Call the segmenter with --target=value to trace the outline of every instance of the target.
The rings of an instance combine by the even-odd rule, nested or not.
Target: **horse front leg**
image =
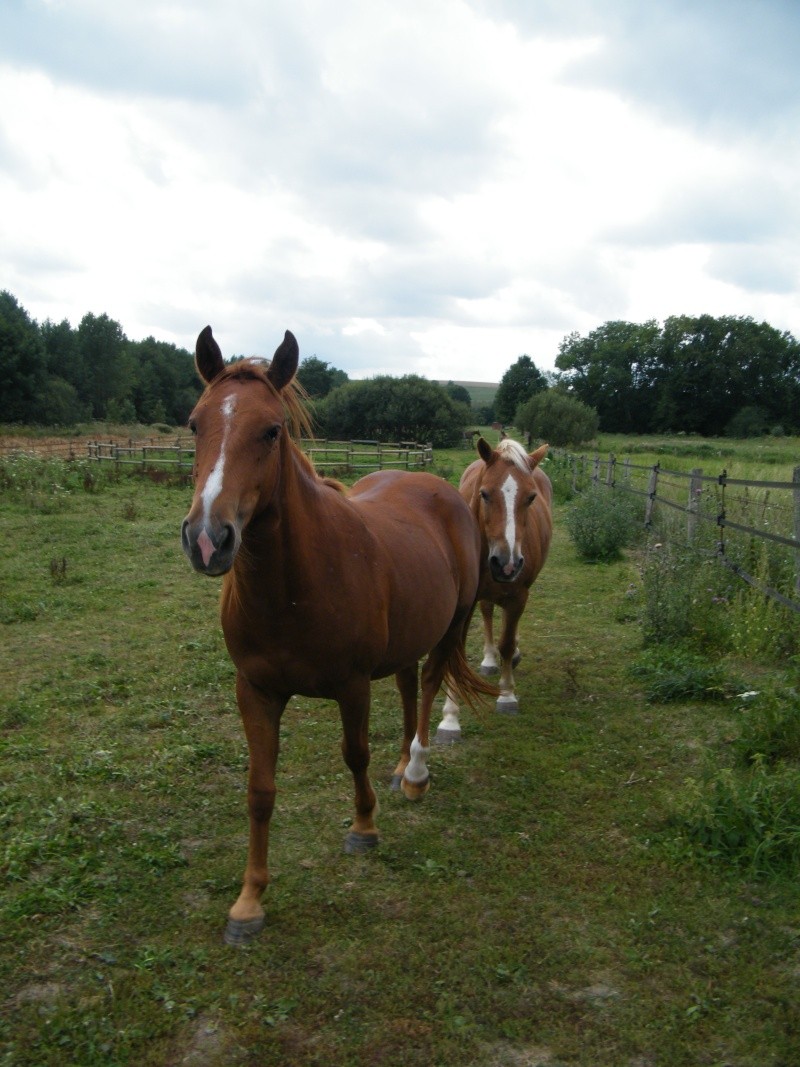
[[[403,736],[400,759],[393,773],[391,787],[393,791],[399,791],[405,770],[409,762],[411,746],[417,727],[418,703],[418,663],[403,669],[395,673],[395,681],[400,695],[403,712]]]
[[[261,897],[269,882],[268,859],[269,824],[276,796],[275,775],[279,744],[279,725],[286,701],[271,698],[254,687],[239,672],[236,682],[236,696],[249,749],[249,765],[247,799],[249,815],[249,835],[248,854],[241,892],[230,911],[224,939],[227,944],[235,945],[245,943],[264,927],[264,914]]]
[[[500,694],[496,703],[496,711],[515,715],[519,709],[515,688],[513,668],[520,660],[517,637],[519,620],[525,605],[526,597],[524,600],[513,602],[503,608],[503,627],[498,648],[501,661],[501,669],[499,682]]]
[[[494,604],[488,600],[483,600],[479,603],[482,618],[484,642],[483,659],[478,670],[481,675],[486,676],[494,675],[498,672],[500,664],[499,651],[494,642],[493,625]]]
[[[377,846],[379,837],[374,818],[377,813],[377,798],[368,776],[370,757],[369,743],[370,679],[365,677],[352,684],[338,700],[343,730],[342,749],[343,757],[353,776],[355,792],[355,817],[345,840],[345,851],[351,854],[367,852]]]

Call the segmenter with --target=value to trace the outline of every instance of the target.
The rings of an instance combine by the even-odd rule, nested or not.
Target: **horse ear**
[[[477,449],[480,456],[488,466],[492,460],[494,455],[494,451],[485,439],[482,436],[478,438],[477,445]]]
[[[283,340],[276,350],[266,376],[275,388],[280,392],[294,377],[297,370],[299,358],[299,346],[293,334],[287,329]]]
[[[531,470],[535,469],[545,457],[549,448],[549,444],[545,443],[528,455],[528,461]]]
[[[211,326],[207,325],[200,333],[197,339],[195,357],[196,368],[201,377],[206,383],[210,383],[224,368],[224,362],[220,348],[213,336]]]

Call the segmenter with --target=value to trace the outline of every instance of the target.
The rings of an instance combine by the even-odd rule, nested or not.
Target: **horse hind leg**
[[[401,787],[406,797],[413,800],[419,799],[429,790],[430,780],[427,761],[430,750],[430,722],[434,699],[441,687],[451,659],[464,641],[465,628],[469,621],[469,615],[459,617],[454,621],[439,643],[429,654],[422,669],[421,700],[416,733],[410,747],[410,760],[404,771]]]
[[[460,722],[460,710],[457,702],[449,687],[445,686],[445,699],[442,711],[442,719],[437,729],[434,739],[434,744],[450,744],[459,742],[462,738]]]
[[[410,746],[410,757],[404,771],[401,783],[402,790],[407,799],[418,800],[427,793],[430,785],[430,778],[427,761],[430,750],[429,730],[433,701],[443,682],[452,642],[460,639],[460,628],[451,628],[439,644],[429,653],[422,670],[422,690],[420,707],[416,731]]]
[[[403,712],[403,738],[400,759],[393,773],[390,787],[394,791],[400,791],[403,777],[411,756],[411,745],[415,735],[417,727],[418,705],[417,706],[419,681],[418,676],[418,664],[414,665],[397,672],[394,677],[400,695]]]
[[[370,685],[368,677],[352,687],[348,694],[339,700],[339,705],[343,731],[342,752],[344,760],[353,775],[355,794],[355,818],[345,839],[344,848],[347,853],[354,854],[369,852],[377,846],[379,838],[374,819],[377,812],[377,799],[368,775],[370,756],[368,732],[370,705]]]

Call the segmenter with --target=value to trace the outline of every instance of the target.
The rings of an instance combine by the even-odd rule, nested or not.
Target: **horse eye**
[[[264,432],[263,439],[268,442],[274,442],[279,436],[281,429],[280,424],[276,424]]]
[[[480,492],[481,499],[486,503],[488,503],[490,495],[487,490],[481,489]]]
[[[536,493],[534,492],[529,495],[527,499],[527,506],[533,505],[532,504],[536,498]]]

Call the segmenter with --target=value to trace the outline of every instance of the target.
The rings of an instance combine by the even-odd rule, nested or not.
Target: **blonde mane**
[[[527,472],[530,470],[528,455],[524,447],[521,443],[510,438],[505,438],[498,443],[496,449],[497,453],[505,460],[512,463],[521,470]]]

